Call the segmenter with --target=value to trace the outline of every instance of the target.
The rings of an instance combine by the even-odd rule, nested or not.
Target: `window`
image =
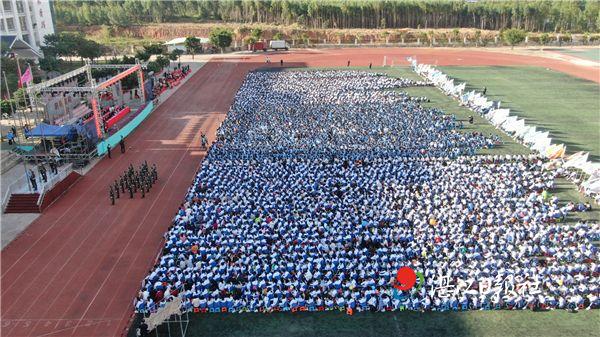
[[[9,31],[13,31],[15,30],[15,26],[13,18],[7,18],[6,20],[7,30]]]
[[[40,17],[43,17],[43,10],[41,9],[40,8],[39,13]]]
[[[16,4],[17,9],[18,13],[24,13],[23,3],[21,1],[17,1]]]
[[[11,1],[2,1],[2,5],[5,12],[12,12],[12,10]]]
[[[20,25],[21,30],[23,31],[27,31],[27,26],[26,21],[24,17],[20,17],[19,19]]]
[[[45,21],[41,21],[41,28],[44,29],[46,28]]]

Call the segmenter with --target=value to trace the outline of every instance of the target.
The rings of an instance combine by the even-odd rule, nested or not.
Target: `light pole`
[[[11,108],[11,112],[13,117],[14,122],[15,112],[12,102],[10,100],[11,97],[7,81],[6,75],[4,71],[2,71],[2,74],[4,78],[5,85],[9,99],[9,104]],[[27,162],[25,158],[23,158],[23,162],[25,173],[27,184],[30,191],[32,191],[32,188],[30,180],[28,178],[28,171]],[[19,120],[21,125],[21,129],[23,133],[23,137],[24,135],[24,131],[22,123],[19,118]],[[20,139],[19,141],[19,145],[21,143]],[[17,138],[16,136],[15,134],[15,138]]]

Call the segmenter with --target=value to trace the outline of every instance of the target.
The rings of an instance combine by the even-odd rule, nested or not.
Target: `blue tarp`
[[[60,126],[41,123],[27,133],[26,132],[26,136],[31,137],[65,137],[77,132],[73,126],[71,125]]]
[[[96,133],[95,124],[93,121],[84,125],[74,125],[74,127],[77,131],[78,134],[83,136],[88,139],[88,140],[94,144],[98,143],[98,138]]]

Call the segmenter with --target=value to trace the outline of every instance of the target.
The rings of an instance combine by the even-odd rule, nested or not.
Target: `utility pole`
[[[26,82],[26,91],[29,97],[30,105],[32,113],[33,113],[34,107],[35,105],[36,116],[40,117],[39,116],[39,111],[36,104],[34,104],[34,99],[32,96],[31,89],[30,91],[29,83],[33,81],[33,73],[31,69],[31,67],[28,63],[28,69],[31,75],[31,81]],[[46,139],[44,133],[44,129],[42,124],[44,124],[44,120],[43,117],[40,124],[40,128],[42,136],[42,141],[44,149],[44,153],[47,155],[48,150],[47,152]],[[36,161],[37,163],[37,158]]]
[[[4,71],[2,71],[2,76],[3,74],[6,89],[9,99],[9,104],[11,108],[11,112],[13,117],[13,121],[14,121],[15,115],[15,111],[13,105],[11,101],[11,96],[8,85],[6,75]],[[30,191],[32,191],[32,188],[31,183],[27,176],[28,174],[27,160],[23,157],[23,162],[25,173],[27,184]],[[24,138],[25,134],[22,123],[20,117],[19,119],[21,129],[23,133]],[[21,144],[21,140],[19,137],[19,144]]]

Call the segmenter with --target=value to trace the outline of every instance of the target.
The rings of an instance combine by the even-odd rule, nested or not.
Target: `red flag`
[[[21,88],[22,86],[21,79],[22,75],[20,65],[19,58],[17,57],[16,59],[18,75],[18,88]]]
[[[28,68],[23,74],[20,79],[19,84],[21,85],[30,83],[33,79],[30,66]]]

